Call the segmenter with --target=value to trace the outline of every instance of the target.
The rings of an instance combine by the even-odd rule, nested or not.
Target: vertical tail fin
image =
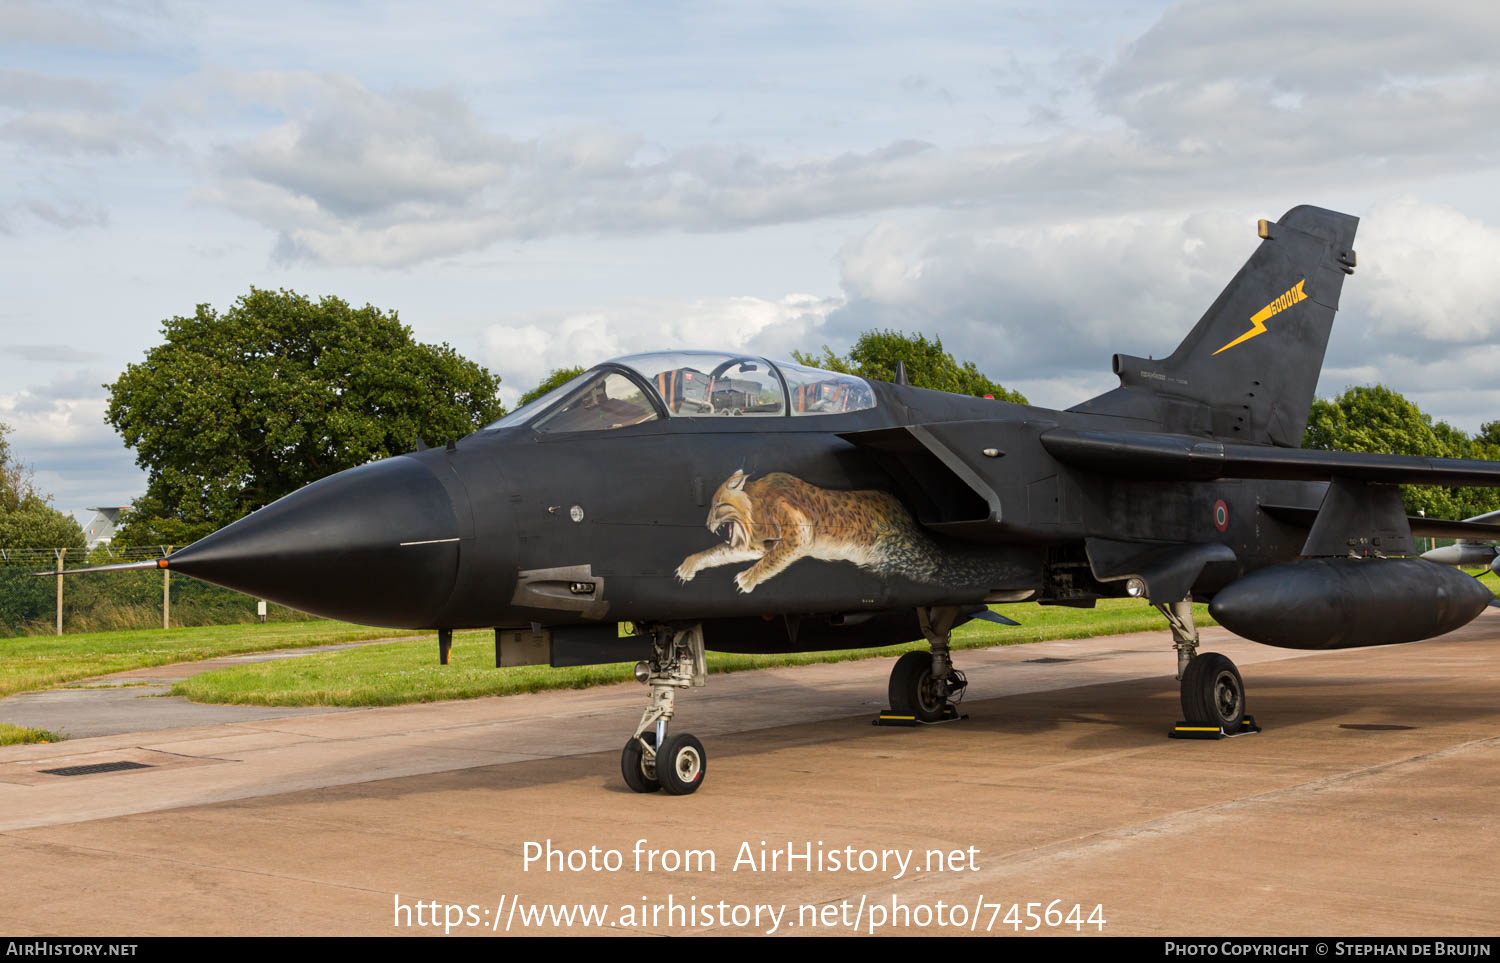
[[[1300,447],[1345,275],[1352,273],[1356,261],[1352,245],[1359,219],[1317,207],[1297,206],[1275,223],[1260,222],[1261,244],[1175,351],[1166,359],[1150,360],[1116,354],[1113,364],[1121,386],[1072,410],[1152,420],[1168,432],[1204,435],[1234,441]]]

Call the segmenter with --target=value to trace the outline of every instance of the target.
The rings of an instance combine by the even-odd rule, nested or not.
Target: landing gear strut
[[[651,688],[651,699],[633,735],[622,750],[621,769],[626,783],[633,791],[647,793],[662,789],[673,795],[691,794],[700,787],[706,774],[706,753],[700,741],[689,734],[668,734],[668,725],[675,709],[675,694],[678,689],[706,685],[706,664],[701,624],[686,628],[660,625],[650,627],[653,657],[636,665],[636,677]]]
[[[1153,603],[1155,607],[1166,617],[1171,627],[1178,666],[1176,678],[1180,681],[1184,679],[1186,670],[1196,654],[1199,643],[1199,636],[1195,625],[1191,599],[1167,604]]]
[[[1245,687],[1237,668],[1230,659],[1219,653],[1198,653],[1199,637],[1194,621],[1191,599],[1167,604],[1154,604],[1170,623],[1177,655],[1181,705],[1186,723],[1174,728],[1173,735],[1207,732],[1211,738],[1259,730],[1246,714]]]
[[[929,723],[958,718],[954,703],[960,701],[967,683],[964,675],[952,666],[950,651],[951,630],[960,613],[956,607],[932,607],[917,609],[921,629],[930,644],[930,652],[910,651],[899,658],[891,673],[888,692],[891,709],[889,718],[911,717],[914,721]]]

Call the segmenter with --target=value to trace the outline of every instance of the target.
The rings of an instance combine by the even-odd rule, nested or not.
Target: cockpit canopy
[[[541,432],[613,429],[668,417],[777,417],[838,414],[874,408],[877,401],[868,383],[861,378],[753,356],[699,351],[679,351],[631,355],[601,364],[486,427],[497,428],[526,424]]]

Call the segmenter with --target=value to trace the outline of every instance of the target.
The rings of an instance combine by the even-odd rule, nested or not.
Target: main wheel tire
[[[893,668],[890,676],[888,695],[892,710],[900,714],[910,714],[922,722],[936,722],[943,718],[948,704],[946,694],[932,678],[932,656],[930,652],[912,651],[902,655]]]
[[[670,734],[664,745],[658,750],[656,772],[661,788],[673,795],[685,795],[693,793],[701,786],[706,774],[706,753],[700,741],[690,734]]]
[[[640,741],[632,737],[624,746],[621,757],[621,769],[625,782],[630,789],[639,793],[653,793],[660,789],[661,785],[655,774],[655,764],[648,760]],[[654,747],[655,743],[655,732],[645,732],[641,738]]]
[[[1181,701],[1186,721],[1195,725],[1219,726],[1227,733],[1239,732],[1246,712],[1245,686],[1236,667],[1230,659],[1218,653],[1203,653],[1194,658],[1189,664],[1181,682]]]

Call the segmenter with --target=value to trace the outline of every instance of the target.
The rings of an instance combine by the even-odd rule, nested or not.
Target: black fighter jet
[[[971,618],[993,618],[991,604],[1026,601],[1088,607],[1101,597],[1142,597],[1165,615],[1176,647],[1182,709],[1189,727],[1233,734],[1245,725],[1245,685],[1229,658],[1199,651],[1191,601],[1207,601],[1216,620],[1243,637],[1273,645],[1319,649],[1414,641],[1447,632],[1473,620],[1492,598],[1472,577],[1414,556],[1413,535],[1496,539],[1500,526],[1407,518],[1397,484],[1500,485],[1500,463],[1303,450],[1299,447],[1344,279],[1354,271],[1356,217],[1303,205],[1259,226],[1258,248],[1169,358],[1113,357],[1120,387],[1063,411],[968,397],[864,379],[738,353],[663,352],[610,360],[466,438],[342,472],[289,495],[154,564],[323,616],[374,625],[437,630],[443,662],[455,628],[494,627],[497,665],[632,662],[651,697],[622,752],[622,775],[633,790],[690,794],[702,784],[708,755],[694,736],[669,730],[677,691],[705,683],[704,649],[758,653],[868,647],[925,638],[931,650],[903,654],[889,676],[890,714],[924,722],[948,719],[966,680],[949,651],[950,630]]]
[[[1421,554],[1421,558],[1451,566],[1486,567],[1500,575],[1500,549],[1495,542],[1478,539],[1459,537],[1455,544],[1432,549]],[[1484,523],[1493,524],[1500,520],[1500,510],[1464,519],[1464,523]]]

